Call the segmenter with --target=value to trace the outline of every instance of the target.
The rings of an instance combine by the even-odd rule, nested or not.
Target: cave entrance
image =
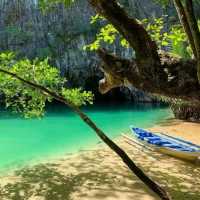
[[[84,89],[90,91],[92,91],[95,96],[95,101],[98,102],[126,102],[127,100],[126,96],[125,95],[120,89],[121,88],[115,88],[110,91],[107,93],[102,95],[99,91],[98,88],[99,84],[98,84],[100,79],[102,79],[98,76],[94,76],[87,78],[87,80],[85,81],[85,85]]]

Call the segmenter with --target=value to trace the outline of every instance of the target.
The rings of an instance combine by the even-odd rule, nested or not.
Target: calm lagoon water
[[[91,129],[80,120],[78,116],[77,116],[67,108],[60,106],[52,106],[47,112],[44,118],[40,119],[33,119],[27,120],[3,110],[0,113],[0,172],[7,171],[15,168],[22,167],[28,164],[56,157],[57,155],[73,153],[81,150],[88,149],[93,146],[94,146],[100,141]],[[97,105],[84,108],[82,109],[112,138],[118,137],[123,132],[127,132],[130,124],[145,128],[152,126],[168,118],[172,117],[172,113],[168,108],[143,104],[139,105],[127,104],[118,104],[114,105]]]

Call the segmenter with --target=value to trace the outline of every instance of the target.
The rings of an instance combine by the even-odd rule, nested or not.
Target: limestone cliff
[[[97,93],[97,82],[101,74],[98,67],[99,63],[99,60],[95,53],[83,51],[83,46],[94,40],[99,25],[93,26],[89,24],[91,16],[95,14],[87,2],[87,0],[76,0],[74,4],[67,8],[65,8],[61,5],[57,7],[51,12],[47,14],[42,14],[37,5],[37,0],[0,0],[0,50],[11,50],[16,51],[18,56],[21,57],[25,56],[31,58],[37,57],[42,58],[49,57],[51,62],[60,69],[62,74],[70,80],[69,83],[74,86],[81,86],[87,89],[91,89]],[[147,0],[121,0],[124,5],[131,15],[135,15],[140,18],[145,18],[151,16],[160,16],[169,12],[173,12],[170,7],[163,10],[151,1]],[[151,101],[151,99],[142,93],[134,90],[127,92],[127,90],[119,89],[127,94],[124,96],[128,99],[133,99],[137,101]],[[130,49],[124,50],[116,45],[113,50],[124,57],[128,57],[132,56],[132,52]]]

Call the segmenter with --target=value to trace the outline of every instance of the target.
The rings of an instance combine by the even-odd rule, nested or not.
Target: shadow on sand
[[[19,178],[17,181],[12,181],[2,184],[0,191],[0,199],[3,200],[100,200],[113,199],[131,200],[135,199],[140,200],[154,200],[158,198],[153,194],[133,175],[129,171],[121,162],[118,158],[107,149],[91,151],[79,154],[76,158],[65,158],[57,162],[44,164],[16,171],[15,176]],[[200,187],[198,183],[200,183],[200,169],[193,165],[164,156],[158,155],[159,162],[151,160],[144,152],[140,152],[140,154],[132,149],[126,149],[139,166],[143,166],[143,169],[155,180],[168,190],[174,200],[200,200]]]

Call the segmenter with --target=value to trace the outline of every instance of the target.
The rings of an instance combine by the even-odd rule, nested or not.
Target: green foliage
[[[185,58],[188,58],[192,56],[192,52],[188,42],[187,37],[181,25],[172,25],[169,31],[165,31],[165,26],[164,19],[162,18],[156,18],[151,20],[145,19],[141,20],[141,22],[151,37],[157,44],[159,49],[167,48],[170,52],[176,55],[178,55]],[[97,34],[96,37],[95,41],[90,44],[85,46],[84,49],[85,50],[93,51],[98,49],[103,45],[107,44],[111,45],[115,42],[120,41],[120,45],[125,48],[129,48],[129,44],[126,39],[122,37],[119,33],[114,27],[113,25],[108,23],[101,28]],[[97,23],[100,19],[101,20],[105,21],[105,19],[99,15],[98,15],[91,17],[91,24]]]
[[[87,103],[92,104],[93,98],[93,94],[90,92],[83,91],[80,89],[67,89],[63,87],[66,81],[64,78],[60,77],[60,73],[58,69],[54,67],[51,67],[48,63],[48,59],[41,61],[37,59],[31,61],[27,59],[19,60],[20,61],[15,60],[15,55],[12,53],[0,53],[0,64],[1,68],[16,74],[21,77],[25,79],[45,87],[63,96],[71,103],[77,106],[85,105]],[[11,108],[13,111],[21,113],[27,118],[34,117],[39,117],[44,114],[45,104],[47,102],[51,102],[53,98],[49,96],[49,95],[29,86],[21,81],[3,73],[1,73],[0,80],[0,90],[4,93],[6,100],[6,107]]]
[[[122,47],[128,48],[129,46],[128,42],[122,37],[120,35],[118,31],[114,27],[112,24],[107,24],[101,28],[99,32],[96,36],[96,40],[92,43],[88,45],[84,46],[84,50],[88,50],[93,51],[98,49],[104,44],[110,44],[110,45],[114,43],[118,38]],[[100,20],[106,21],[105,20],[102,16],[98,15],[94,15],[96,16],[92,16],[91,21],[90,23],[93,24],[97,23]]]
[[[168,48],[170,53],[181,56],[181,57],[188,58],[191,56],[188,51],[189,47],[189,43],[187,41],[187,37],[181,25],[173,25],[168,32],[165,31],[164,20],[163,18],[156,18],[151,22],[150,23],[148,19],[142,20],[142,22],[153,40],[156,41],[157,44],[159,49],[162,49],[166,47]]]
[[[184,58],[189,58],[193,57],[193,53],[190,45],[188,41],[187,36],[181,25],[175,25],[173,26],[172,27],[170,33],[168,37],[171,44],[171,53],[178,55]],[[199,19],[198,23],[199,29],[200,27],[200,21]]]
[[[114,25],[108,24],[106,25],[100,29],[100,31],[97,35],[96,40],[91,44],[86,46],[85,49],[88,48],[92,51],[93,50],[97,50],[100,46],[102,42],[108,43],[109,44],[113,44],[114,40],[115,41],[118,34],[118,31],[112,26]]]
[[[82,89],[80,88],[70,89],[62,88],[62,94],[68,101],[68,102],[72,103],[77,106],[86,105],[87,103],[92,104],[93,102],[93,94],[90,92],[82,91]]]
[[[159,48],[161,48],[165,46],[168,46],[169,44],[168,37],[168,33],[167,33],[163,31],[164,27],[164,22],[163,18],[155,18],[151,23],[148,19],[144,19],[141,21],[144,26],[150,35],[153,40],[156,41],[157,44]]]
[[[168,36],[168,40],[170,41],[171,45],[171,53],[178,55],[185,58],[190,58],[188,57],[193,56],[188,52],[189,50],[189,43],[187,43],[187,37],[182,27],[183,26],[173,26],[171,29],[170,34]]]
[[[98,14],[95,14],[97,15],[91,16],[91,19],[90,24],[95,24],[96,23],[100,20],[106,21],[106,19],[102,16]]]

